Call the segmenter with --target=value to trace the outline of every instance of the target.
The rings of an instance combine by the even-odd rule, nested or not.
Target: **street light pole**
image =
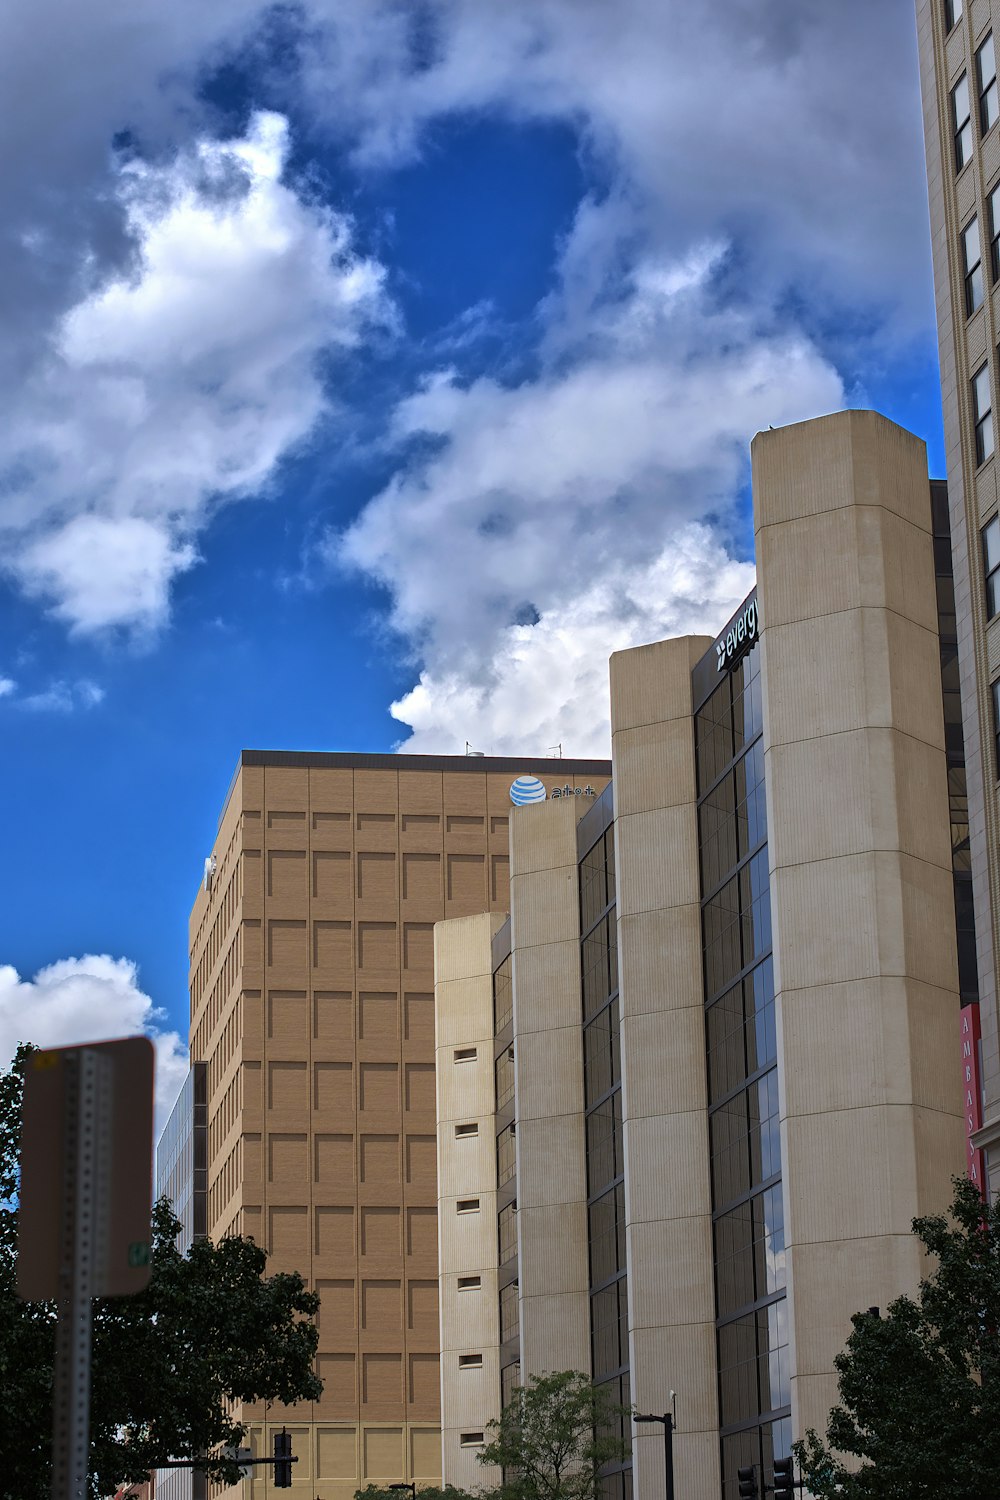
[[[665,1500],[675,1500],[673,1461],[673,1437],[675,1426],[673,1414],[669,1412],[662,1415],[648,1414],[636,1414],[633,1420],[637,1423],[658,1423],[663,1425],[664,1433],[665,1494]]]

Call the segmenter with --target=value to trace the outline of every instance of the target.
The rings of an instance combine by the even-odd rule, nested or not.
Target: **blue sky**
[[[0,163],[8,191],[0,253],[0,389],[0,731],[7,882],[0,932],[0,1051],[25,1035],[47,1043],[144,1027],[159,1033],[164,1096],[184,1067],[187,912],[241,746],[461,752],[466,739],[496,754],[607,751],[606,657],[621,646],[720,624],[753,581],[747,454],[753,431],[849,405],[873,405],[927,439],[932,473],[943,470],[913,16],[909,0],[831,7],[820,0],[722,1],[708,10],[654,0],[508,0],[302,0],[298,5],[135,1],[126,26],[111,0],[68,15],[56,0],[12,0],[0,22],[0,87],[10,104]]]

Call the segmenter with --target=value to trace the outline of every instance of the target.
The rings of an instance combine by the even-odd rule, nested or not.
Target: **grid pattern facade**
[[[954,573],[955,627],[962,704],[968,815],[968,870],[963,881],[975,893],[976,987],[981,1005],[987,1124],[1000,1141],[1000,1063],[995,979],[1000,905],[1000,817],[994,688],[1000,677],[1000,623],[995,615],[989,578],[988,530],[998,511],[996,416],[1000,374],[1000,156],[995,65],[996,0],[972,0],[961,6],[942,0],[917,0],[917,24],[923,103]],[[993,1191],[1000,1189],[1000,1149],[994,1142],[990,1164]],[[962,932],[970,930],[972,914],[959,908],[961,962]],[[962,970],[962,990],[967,1004],[972,987],[967,961]],[[956,895],[964,900],[963,882],[956,869]]]
[[[622,1110],[614,826],[612,822],[583,855],[579,867],[586,1152],[592,1376],[596,1385],[603,1387],[615,1405],[630,1406],[628,1293],[625,1238],[626,1229]],[[602,1495],[609,1500],[631,1500],[632,1472],[630,1460],[623,1466],[611,1466],[602,1474]],[[612,792],[610,785],[599,799],[610,807]]]
[[[719,1410],[724,1500],[736,1500],[738,1466],[758,1465],[758,1472],[771,1472],[774,1457],[787,1455],[791,1440],[789,1366],[776,1035],[772,961],[759,645],[754,645],[733,669],[725,674],[695,715],[708,1087]]]
[[[211,891],[200,896],[192,917],[192,1052],[208,1065],[208,1233],[244,1232],[268,1248],[270,1270],[299,1270],[322,1297],[317,1368],[325,1387],[319,1403],[267,1414],[293,1431],[301,1476],[327,1482],[322,1493],[350,1495],[360,1479],[435,1479],[440,1474],[433,935],[436,920],[508,908],[509,787],[513,777],[539,763],[429,758],[421,771],[410,757],[326,757],[245,755],[221,822]],[[544,770],[560,783],[574,779],[575,764],[545,762]],[[601,766],[583,763],[583,781]],[[264,1412],[243,1414],[259,1424]]]

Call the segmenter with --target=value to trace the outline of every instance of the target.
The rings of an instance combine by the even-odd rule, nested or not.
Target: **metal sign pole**
[[[67,1071],[63,1133],[64,1172],[60,1232],[59,1306],[54,1379],[52,1500],[86,1500],[89,1438],[92,1296],[104,1266],[111,1123],[112,1076],[108,1058],[83,1047],[64,1059]]]

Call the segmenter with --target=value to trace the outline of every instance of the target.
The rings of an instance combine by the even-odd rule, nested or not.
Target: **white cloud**
[[[80,708],[87,709],[95,707],[103,701],[105,696],[104,689],[89,679],[82,678],[74,681],[56,680],[43,690],[25,696],[17,700],[20,707],[31,712],[71,713]]]
[[[424,131],[440,118],[499,112],[514,120],[562,120],[578,128],[612,193],[608,203],[632,210],[631,228],[675,260],[695,241],[720,236],[739,245],[742,292],[792,286],[817,309],[832,296],[853,307],[889,305],[907,329],[931,321],[930,266],[915,31],[911,0],[832,6],[821,0],[774,0],[764,7],[745,0],[719,0],[710,7],[650,0],[507,0],[503,6],[484,6],[480,0],[311,0],[306,79],[307,95],[330,128],[356,140],[360,161],[385,165],[420,153]]]
[[[738,494],[748,478],[747,445],[755,430],[817,415],[843,405],[843,387],[834,369],[803,336],[760,327],[744,316],[715,311],[705,289],[717,256],[707,252],[674,266],[660,261],[639,267],[623,300],[594,320],[582,353],[547,364],[538,378],[510,388],[484,378],[462,387],[451,373],[440,374],[396,410],[394,433],[400,445],[419,437],[421,444],[331,551],[339,562],[362,569],[389,589],[392,625],[412,643],[424,667],[417,687],[393,706],[394,715],[415,730],[405,749],[446,751],[469,741],[525,751],[560,741],[573,753],[607,742],[606,661],[612,650],[672,633],[716,629],[749,587],[752,571],[733,556]]]
[[[6,566],[24,589],[80,634],[120,627],[149,632],[167,618],[171,582],[198,561],[196,538],[215,504],[261,493],[283,458],[306,438],[331,407],[318,366],[321,354],[355,349],[367,329],[392,318],[380,266],[354,253],[350,222],[329,208],[303,200],[283,179],[289,147],[287,121],[273,113],[256,115],[245,137],[229,141],[204,140],[160,166],[137,159],[120,162],[115,187],[138,251],[132,272],[105,280],[61,319],[49,356],[14,397],[0,439],[0,535],[6,543]]]
[[[0,1063],[7,1067],[21,1041],[44,1047],[65,1046],[143,1033],[150,1036],[156,1048],[156,1132],[162,1128],[188,1070],[187,1050],[177,1032],[161,1030],[162,1013],[139,987],[137,966],[128,960],[99,954],[60,960],[39,970],[32,979],[22,979],[11,965],[0,965]]]
[[[0,698],[13,694],[16,690],[17,686],[16,681],[8,677],[0,676]]]
[[[567,755],[610,756],[608,658],[612,652],[677,635],[713,633],[754,584],[754,566],[733,560],[705,526],[693,524],[681,528],[651,562],[630,567],[612,564],[570,600],[545,612],[534,626],[510,626],[498,634],[486,672],[423,671],[416,686],[390,708],[393,715],[412,730],[404,745],[408,753],[460,752],[465,740],[491,754],[539,756],[560,742]]]

